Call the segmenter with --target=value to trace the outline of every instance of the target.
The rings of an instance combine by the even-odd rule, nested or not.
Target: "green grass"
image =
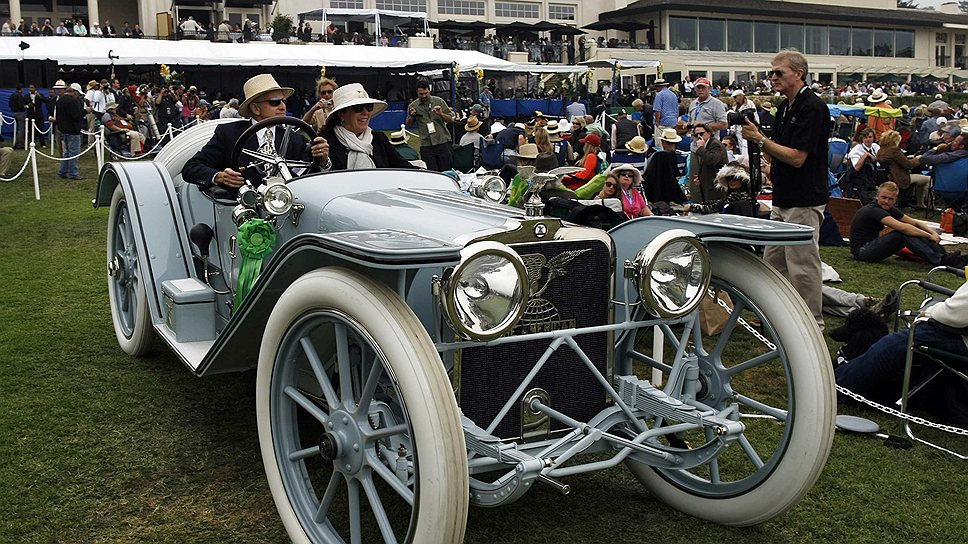
[[[97,177],[91,153],[82,160],[83,182],[65,182],[55,177],[56,164],[40,160],[42,201],[35,201],[29,176],[0,187],[0,368],[0,543],[174,542],[179,543],[282,542],[286,540],[263,475],[254,415],[254,372],[195,379],[171,353],[158,346],[147,359],[129,359],[116,345],[107,301],[104,256],[107,210],[90,207]],[[743,529],[724,528],[685,516],[654,500],[623,468],[567,479],[574,492],[565,498],[539,486],[514,505],[492,510],[472,509],[468,520],[467,543],[650,542],[959,542],[968,539],[964,514],[968,509],[965,463],[922,446],[906,451],[887,449],[877,439],[837,434],[828,466],[817,485],[793,511],[759,527]],[[880,296],[903,279],[924,273],[924,266],[894,260],[876,265],[854,263],[845,248],[824,248],[824,259],[843,275],[845,289]],[[846,409],[879,420],[891,432],[897,433],[896,420],[851,408]],[[13,166],[19,168],[25,153],[16,152]],[[952,443],[968,450],[968,441],[957,437]]]

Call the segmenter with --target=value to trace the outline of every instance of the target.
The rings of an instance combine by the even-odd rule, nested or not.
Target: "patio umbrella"
[[[588,30],[608,30],[610,29],[628,32],[649,28],[649,23],[638,21],[616,20],[601,20],[591,24],[581,27]]]
[[[558,34],[570,36],[578,35],[587,33],[583,30],[569,25],[559,25],[560,28],[556,30],[551,30],[552,34]]]

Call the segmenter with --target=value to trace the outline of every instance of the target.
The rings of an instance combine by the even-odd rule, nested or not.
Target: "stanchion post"
[[[35,142],[36,132],[36,120],[31,118],[30,123],[30,134],[27,140],[31,145],[31,148]]]
[[[35,199],[39,201],[40,199],[39,179],[37,166],[36,155],[36,147],[34,142],[30,142],[29,147],[29,159],[31,163],[34,184],[35,194]]]
[[[653,326],[653,358],[658,361],[663,361],[664,343],[664,338],[661,330],[659,326]],[[662,381],[662,371],[655,367],[652,371],[651,382],[656,387],[661,387]]]
[[[104,130],[104,125],[100,125],[98,136],[98,141],[96,147],[97,152],[98,172],[103,168],[104,162],[105,152],[104,147],[105,143]]]

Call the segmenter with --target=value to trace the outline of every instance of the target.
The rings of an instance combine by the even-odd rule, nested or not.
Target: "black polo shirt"
[[[898,208],[894,207],[886,211],[875,202],[871,202],[857,211],[852,221],[849,237],[852,254],[857,255],[860,248],[879,237],[885,226],[882,222],[886,217],[891,217],[899,221],[903,220],[904,214]]]
[[[805,85],[798,94],[791,107],[787,98],[779,106],[773,126],[773,141],[781,145],[807,152],[807,157],[801,167],[797,168],[778,160],[772,161],[773,205],[784,208],[820,206],[828,202],[828,163],[827,154],[830,129],[830,113],[825,103]]]

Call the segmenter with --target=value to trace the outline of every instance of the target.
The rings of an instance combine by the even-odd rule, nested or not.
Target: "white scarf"
[[[335,126],[335,133],[338,141],[346,147],[348,152],[347,159],[347,169],[350,170],[372,168],[376,167],[372,157],[373,153],[373,147],[372,143],[373,139],[372,131],[368,126],[360,137],[341,126]]]

